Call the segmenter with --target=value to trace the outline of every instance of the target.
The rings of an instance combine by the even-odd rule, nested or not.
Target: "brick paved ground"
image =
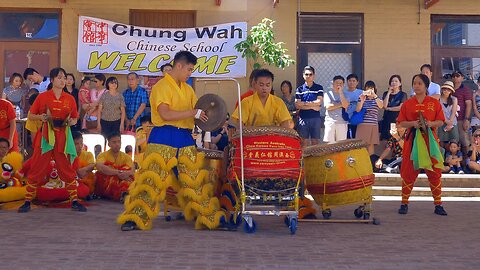
[[[13,211],[0,211],[2,226],[1,246],[2,250],[0,269],[203,269],[478,269],[480,250],[480,202],[449,202],[445,204],[449,217],[434,216],[432,202],[411,202],[409,215],[402,216],[395,213],[399,202],[375,202],[376,214],[383,223],[378,226],[367,224],[336,224],[300,223],[296,235],[291,236],[280,217],[257,217],[258,231],[254,234],[245,234],[241,229],[235,232],[213,231],[195,231],[192,224],[181,221],[166,222],[160,218],[156,221],[154,229],[150,231],[121,232],[114,220],[123,207],[119,204],[106,201],[93,201],[88,213],[78,213],[65,209],[36,209],[26,214],[19,214]],[[353,208],[334,209],[333,217],[351,217]]]

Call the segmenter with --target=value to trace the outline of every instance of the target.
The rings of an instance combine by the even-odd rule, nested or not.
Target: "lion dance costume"
[[[25,183],[23,177],[22,169],[23,157],[19,152],[11,152],[6,155],[1,161],[0,191],[0,204],[19,200],[23,200],[25,196]]]
[[[117,222],[123,226],[129,223],[134,222],[138,228],[144,230],[152,228],[152,219],[156,218],[160,210],[160,203],[166,200],[171,204],[178,204],[183,211],[186,220],[190,221],[196,219],[195,228],[200,229],[204,228],[213,229],[219,226],[221,220],[225,220],[225,214],[221,210],[218,198],[214,197],[214,189],[213,184],[209,182],[208,171],[203,168],[204,153],[197,153],[191,131],[194,125],[193,117],[175,121],[169,121],[162,119],[158,111],[152,109],[152,122],[155,126],[150,133],[144,158],[134,178],[134,182],[130,185],[129,194],[125,200],[125,211],[118,217]],[[192,110],[197,100],[192,88],[183,81],[179,86],[170,75],[166,74],[154,87],[150,98],[151,108],[157,108],[162,104],[168,104],[171,110],[182,111]],[[173,189],[176,193],[175,197],[167,196],[167,189]],[[177,202],[172,201],[174,197]]]
[[[185,141],[191,140],[191,145],[170,146],[166,144],[155,143],[155,137],[161,138],[163,131],[177,128],[168,126],[154,128],[151,135],[140,171],[136,174],[135,179],[129,190],[129,195],[125,201],[125,211],[118,219],[118,223],[122,224],[128,221],[134,221],[139,228],[143,230],[152,228],[152,219],[157,217],[160,210],[160,203],[167,199],[167,189],[171,187],[176,193],[176,198],[188,222],[196,218],[195,229],[201,229],[205,227],[213,229],[219,226],[220,220],[224,215],[217,198],[213,197],[214,191],[213,184],[208,182],[208,171],[202,168],[203,164],[204,154],[196,151],[191,135],[188,131],[180,129]],[[178,173],[178,179],[176,175],[175,169]]]

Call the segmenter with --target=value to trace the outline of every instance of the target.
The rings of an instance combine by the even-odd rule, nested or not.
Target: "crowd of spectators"
[[[367,81],[362,89],[358,89],[359,81],[357,74],[349,74],[346,79],[339,75],[332,78],[332,89],[325,89],[314,81],[315,77],[315,69],[307,65],[302,71],[304,82],[292,93],[291,81],[283,81],[281,85],[282,99],[294,116],[296,128],[303,141],[303,145],[322,143],[332,143],[347,139],[358,139],[365,142],[372,161],[372,165],[377,172],[398,173],[401,165],[403,141],[406,129],[399,127],[396,123],[402,105],[406,100],[414,95],[413,88],[409,91],[404,91],[411,88],[407,85],[403,86],[401,76],[397,74],[391,76],[388,82],[389,87],[384,91],[380,98],[375,82]],[[466,172],[473,173],[480,172],[480,156],[478,156],[480,130],[476,131],[480,126],[480,90],[468,88],[464,83],[465,77],[461,71],[454,71],[445,82],[440,85],[432,81],[432,68],[430,64],[425,64],[420,67],[420,72],[429,78],[428,95],[438,100],[442,107],[446,121],[443,126],[437,129],[437,133],[441,149],[444,153],[445,165],[444,172],[462,174]],[[295,111],[292,107],[293,95],[295,100]],[[320,113],[325,109],[325,117]],[[476,83],[480,86],[480,77]]]

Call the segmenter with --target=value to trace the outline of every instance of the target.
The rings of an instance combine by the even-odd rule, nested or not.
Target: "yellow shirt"
[[[108,151],[100,153],[97,157],[97,163],[99,163],[112,162],[114,166],[120,167],[125,166],[132,168],[133,168],[133,162],[131,156],[125,153],[121,152],[119,152],[117,158],[115,159],[110,149]]]
[[[186,119],[174,121],[167,121],[162,119],[158,112],[158,106],[163,103],[169,105],[170,110],[181,111],[192,110],[197,102],[197,98],[192,87],[182,81],[180,89],[174,79],[169,74],[165,74],[165,77],[157,82],[152,89],[150,98],[152,123],[157,126],[171,125],[180,128],[193,129],[194,125],[194,119],[193,117]]]
[[[94,157],[92,153],[91,152],[82,150],[82,151],[79,157],[78,157],[80,161],[80,167],[84,167],[88,165],[89,164],[95,163]],[[83,166],[81,165],[86,164]]]
[[[244,99],[241,104],[242,108],[242,120],[245,125],[250,126],[254,125],[257,126],[263,126],[274,125],[279,126],[283,122],[287,120],[292,120],[291,116],[283,100],[276,96],[269,94],[264,107],[257,93]],[[237,107],[232,115],[232,118],[239,120],[238,108]]]

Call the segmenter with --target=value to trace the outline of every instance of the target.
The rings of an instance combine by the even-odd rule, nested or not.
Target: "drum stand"
[[[322,208],[322,215],[324,219],[301,219],[298,221],[305,222],[330,223],[371,223],[375,225],[380,225],[380,220],[371,216],[373,216],[373,211],[371,206],[371,202],[365,203],[361,206],[357,207],[354,211],[354,216],[358,219],[330,219],[332,213],[329,209],[325,209],[325,204]]]
[[[239,180],[237,175],[234,173],[240,192],[240,202],[236,204],[232,222],[236,224],[237,226],[241,224],[240,214],[244,221],[243,228],[246,233],[254,233],[257,227],[252,215],[271,216],[285,216],[284,222],[289,229],[292,235],[296,233],[298,223],[299,197],[299,188],[303,176],[300,169],[300,173],[293,194],[289,195],[285,195],[278,192],[271,192],[267,195],[269,191],[252,189],[253,188],[248,187],[248,194],[245,186],[245,182]],[[268,202],[273,203],[278,202],[278,205],[270,204],[264,204]],[[294,210],[280,210],[283,209],[293,209]],[[293,202],[293,205],[289,202]]]

